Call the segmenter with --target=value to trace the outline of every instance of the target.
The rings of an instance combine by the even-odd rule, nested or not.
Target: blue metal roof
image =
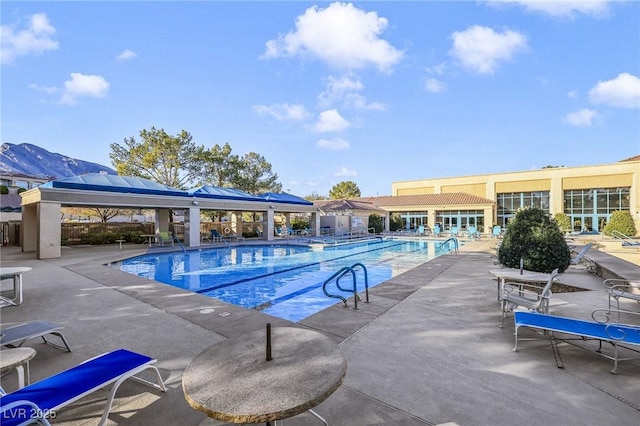
[[[188,191],[190,195],[204,198],[225,199],[248,201],[260,201],[265,202],[264,198],[258,197],[236,189],[205,185]]]
[[[310,205],[312,207],[313,203],[303,198],[298,197],[287,193],[274,193],[268,192],[270,193],[265,193],[260,195],[264,200],[274,202],[290,204]]]
[[[59,188],[85,190],[102,191],[122,193],[131,193],[157,195],[184,196],[185,197],[189,196],[188,192],[142,178],[103,174],[99,173],[82,175],[70,177],[59,180],[51,181],[39,186],[45,188]]]

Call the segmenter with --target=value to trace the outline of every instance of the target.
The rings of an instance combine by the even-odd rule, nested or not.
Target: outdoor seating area
[[[609,371],[616,375],[619,362],[634,359],[640,359],[640,325],[633,325],[620,322],[620,312],[602,309],[598,309],[592,313],[593,321],[588,321],[579,319],[546,314],[535,312],[518,312],[514,313],[515,329],[515,342],[514,351],[518,351],[518,330],[522,327],[529,327],[553,333],[545,334],[542,338],[571,343],[576,342],[585,343],[590,340],[596,341],[597,346],[589,347],[584,344],[579,347],[593,352],[608,359],[613,360],[613,368]],[[628,357],[621,357],[620,352],[622,348],[635,352],[636,356]],[[608,345],[603,350],[603,343],[611,345],[613,349],[611,353],[607,353]],[[611,321],[615,313],[618,320]],[[562,337],[563,335],[571,335],[575,338]],[[640,313],[632,313],[637,316],[640,320]]]
[[[183,380],[190,365],[208,350],[224,355],[222,342],[241,342],[248,333],[264,334],[265,323],[273,322],[275,327],[309,328],[330,338],[327,347],[338,348],[348,366],[339,386],[310,411],[300,410],[285,422],[292,426],[321,423],[314,413],[332,425],[371,424],[471,424],[504,426],[530,423],[532,409],[539,413],[535,421],[545,424],[614,424],[621,426],[637,424],[640,394],[636,391],[640,362],[635,355],[640,306],[634,299],[620,298],[620,304],[630,315],[621,312],[620,321],[608,288],[624,284],[605,280],[582,269],[571,269],[553,276],[495,267],[492,256],[496,241],[488,238],[463,244],[457,254],[446,254],[369,289],[372,302],[359,305],[359,310],[345,309],[339,303],[296,324],[139,277],[135,278],[105,267],[104,263],[147,251],[146,245],[130,245],[122,250],[97,247],[67,250],[58,261],[38,261],[15,249],[2,247],[2,266],[24,265],[33,268],[24,278],[24,303],[2,309],[2,334],[18,326],[44,320],[50,329],[64,334],[63,352],[48,343],[61,337],[55,334],[20,333],[30,338],[11,341],[11,346],[35,349],[36,355],[24,354],[22,388],[18,368],[3,372],[2,386],[7,393],[0,402],[4,416],[21,407],[50,416],[40,422],[72,426],[107,423],[122,425],[170,424],[194,425],[218,424],[197,407],[201,403],[218,410],[218,404],[199,393],[193,402],[186,399]],[[589,254],[606,273],[615,272],[629,283],[640,281],[638,267],[598,251]],[[528,301],[516,299],[529,283],[536,294],[551,282],[578,287],[582,291],[553,293],[549,298],[527,295]],[[296,338],[274,334],[273,358],[285,362],[290,352],[297,350]],[[510,300],[514,321],[504,321],[504,328],[498,328],[497,315],[506,315],[497,295]],[[590,314],[599,308],[611,312],[608,325],[601,326]],[[146,370],[144,378],[155,387],[139,386],[130,377],[137,368]],[[64,383],[65,395],[55,398],[48,388],[54,381]],[[94,380],[87,371],[94,368],[109,377]],[[509,397],[527,393],[539,396],[533,401]],[[31,399],[28,389],[42,391],[43,399]],[[505,398],[509,398],[509,417],[501,416]],[[561,356],[564,369],[558,370],[554,355]],[[206,383],[219,393],[225,384]],[[614,367],[597,351],[600,345]],[[540,340],[535,344],[524,343],[530,337]],[[619,329],[627,334],[621,339],[615,334]],[[265,353],[261,342],[255,353]],[[514,334],[519,351],[514,354]],[[113,390],[98,392],[105,385]],[[635,295],[635,288],[624,288]]]

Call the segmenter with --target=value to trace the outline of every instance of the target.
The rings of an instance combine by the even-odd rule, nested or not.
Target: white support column
[[[187,214],[185,215],[184,244],[187,247],[200,247],[200,208],[194,207],[187,209]]]
[[[61,257],[61,228],[60,221],[61,203],[46,203],[41,202],[36,205],[38,205],[37,222],[38,242],[37,259],[57,258]]]
[[[320,214],[316,212],[311,214],[310,223],[310,227],[312,230],[312,236],[316,236],[316,237],[320,235]]]
[[[155,232],[156,236],[160,232],[169,232],[170,210],[168,209],[155,209]]]
[[[268,241],[274,241],[274,210],[270,208],[263,216],[263,230],[264,238]]]
[[[36,252],[38,248],[39,223],[38,220],[38,204],[30,204],[22,206],[22,221],[20,227],[20,244],[22,248],[22,252]]]

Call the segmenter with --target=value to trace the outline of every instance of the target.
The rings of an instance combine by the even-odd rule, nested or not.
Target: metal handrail
[[[449,249],[450,253],[452,251],[455,253],[453,254],[458,254],[459,250],[459,243],[457,238],[453,237],[451,237],[440,244],[441,245],[439,247],[441,251],[443,247],[446,243],[450,248],[450,242],[453,242],[454,244],[454,248],[453,250]]]
[[[327,290],[327,285],[335,280],[336,285],[339,290],[345,292],[352,292],[354,296],[354,310],[358,310],[358,302],[360,298],[357,292],[356,275],[354,268],[361,267],[364,272],[366,299],[366,303],[369,303],[368,280],[368,276],[366,268],[363,264],[357,263],[349,267],[343,267],[326,280],[323,285],[323,292],[328,297],[341,299],[345,307],[348,307],[347,299],[342,296],[337,294],[330,294]],[[349,273],[351,274],[352,280],[353,288],[343,288],[340,284],[340,279]]]

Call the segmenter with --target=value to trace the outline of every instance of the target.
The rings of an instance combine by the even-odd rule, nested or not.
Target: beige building
[[[636,229],[640,229],[640,155],[616,163],[590,166],[545,168],[538,170],[392,182],[392,197],[374,197],[366,199],[392,213],[399,213],[403,219],[403,226],[407,229],[414,229],[420,225],[432,226],[436,223],[441,223],[445,230],[455,226],[462,230],[471,225],[486,233],[491,225],[505,226],[519,208],[527,206],[542,208],[552,214],[563,212],[570,216],[576,232],[601,232],[614,211],[625,210],[630,212],[636,223]]]

